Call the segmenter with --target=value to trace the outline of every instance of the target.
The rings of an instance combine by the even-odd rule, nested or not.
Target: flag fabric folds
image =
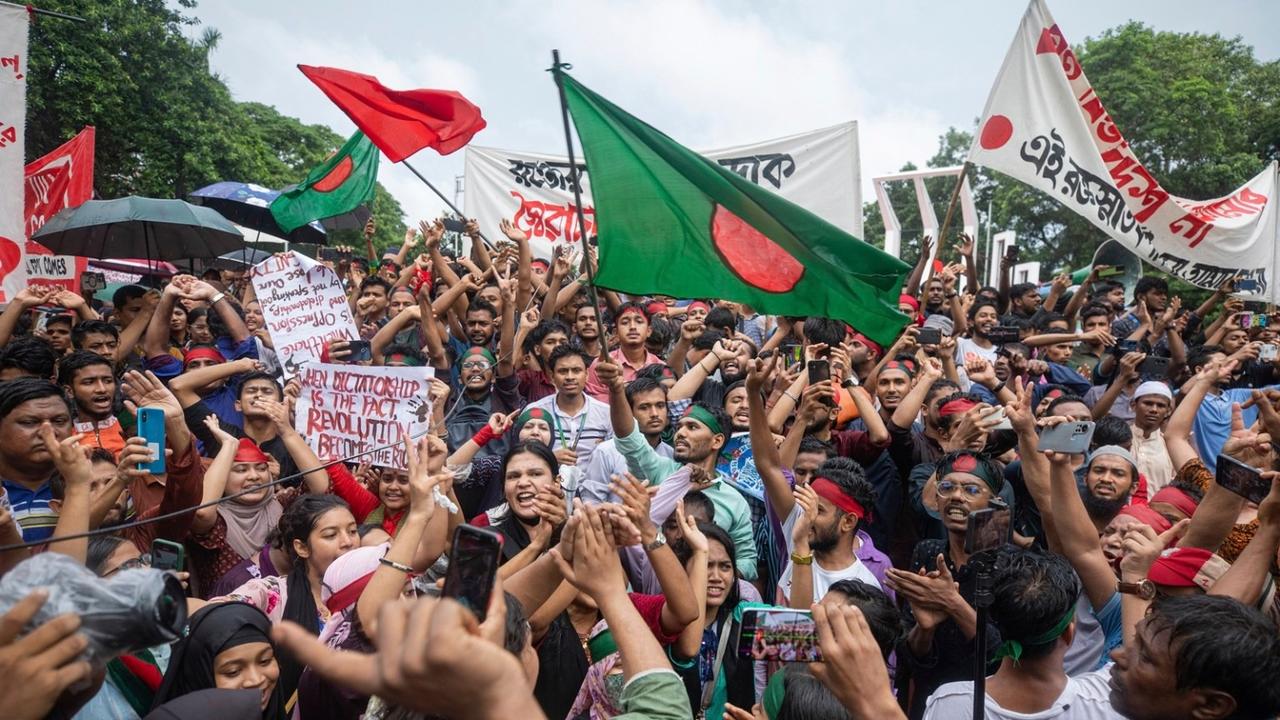
[[[357,131],[339,150],[310,172],[304,181],[292,188],[284,191],[271,203],[270,210],[280,228],[287,233],[310,222],[351,212],[358,207],[372,202],[375,191],[379,161],[378,148],[362,133]]]
[[[594,200],[600,251],[598,285],[633,294],[659,293],[681,297],[716,297],[743,303],[762,313],[795,316],[820,316],[844,320],[881,344],[890,345],[909,319],[897,310],[897,300],[910,266],[854,237],[817,216],[684,147],[587,88],[562,71],[556,71],[585,154]]]
[[[451,153],[465,146],[475,134],[487,125],[479,108],[455,91],[423,89],[399,91],[387,88],[372,76],[334,68],[299,65],[299,69],[314,83],[394,162],[402,161],[426,147],[431,147],[442,155]]]

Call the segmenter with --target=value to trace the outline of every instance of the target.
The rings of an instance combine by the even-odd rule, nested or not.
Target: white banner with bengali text
[[[1276,246],[1280,239],[1276,201],[1280,170],[1274,162],[1229,195],[1209,200],[1193,200],[1172,196],[1140,161],[1108,113],[1043,1],[1032,0],[990,94],[969,160],[1008,175],[1046,193],[1086,219],[1149,264],[1202,288],[1216,288],[1232,277],[1244,278],[1237,286],[1246,297],[1280,303]]]
[[[10,302],[27,283],[25,256],[24,166],[26,95],[26,76],[28,57],[28,33],[30,12],[26,7],[0,2],[0,302]]]
[[[427,431],[431,423],[432,405],[429,392],[435,369],[428,367],[397,367],[312,363],[302,368],[298,377],[302,387],[296,406],[295,428],[303,436],[322,461],[345,458],[378,448],[377,452],[360,457],[356,462],[369,462],[375,466],[407,469],[402,437],[419,435]]]
[[[286,378],[294,377],[307,364],[318,362],[328,342],[336,339],[355,340],[359,337],[344,288],[336,273],[326,266],[296,252],[290,251],[269,258],[251,268],[250,275],[256,297],[260,303],[265,323]]]
[[[595,234],[594,210],[591,206],[589,169],[579,157],[577,170],[571,172],[567,157],[511,151],[472,145],[466,148],[465,171],[465,212],[468,217],[477,219],[482,229],[495,229],[504,218],[529,235],[535,256],[550,259],[553,247],[566,243],[577,249],[582,234],[575,212],[573,189],[576,181],[581,177],[587,235]],[[702,152],[704,156],[801,206],[856,237],[862,238],[862,213],[859,151],[856,121],[760,143]]]

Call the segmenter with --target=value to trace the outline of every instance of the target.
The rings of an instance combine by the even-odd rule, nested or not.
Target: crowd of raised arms
[[[246,273],[217,270],[120,288],[107,304],[70,290],[27,286],[0,316],[0,717],[13,718],[578,718],[971,718],[977,669],[984,667],[987,718],[1273,718],[1280,710],[1280,598],[1274,581],[1280,537],[1280,485],[1273,437],[1280,436],[1278,335],[1225,286],[1193,308],[1152,275],[1125,286],[1093,272],[1075,287],[1062,275],[1046,287],[1010,283],[1007,259],[996,287],[979,286],[971,239],[943,252],[949,266],[921,256],[898,304],[911,321],[891,345],[879,345],[840,319],[765,316],[742,304],[713,298],[630,297],[588,284],[595,251],[535,258],[525,234],[504,222],[506,241],[488,247],[471,221],[471,250],[456,258],[441,251],[442,223],[410,230],[398,255],[332,260],[375,366],[433,368],[431,433],[403,439],[407,469],[320,455],[294,427],[298,381],[286,382]],[[477,613],[440,593],[462,524],[502,537],[488,606]],[[182,585],[187,619],[168,640],[138,619],[102,621],[107,607],[144,604],[139,588],[157,577]],[[54,587],[74,578],[105,596],[50,612]],[[163,411],[164,448],[141,436],[138,408]],[[135,629],[124,653],[104,651],[104,622]],[[348,340],[328,342],[325,362],[351,361]],[[150,567],[162,551],[182,563],[169,577]],[[162,451],[165,473],[145,471]]]

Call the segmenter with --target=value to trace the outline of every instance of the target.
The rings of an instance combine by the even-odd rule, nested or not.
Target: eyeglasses
[[[964,495],[971,497],[979,497],[985,490],[984,486],[977,484],[966,483],[962,484],[951,481],[942,481],[937,484],[937,492],[939,496],[943,496],[953,494],[957,489],[961,489]]]
[[[118,572],[125,570],[151,567],[152,558],[148,552],[126,561],[110,571],[104,574],[103,577],[108,577]]]
[[[491,368],[491,364],[486,360],[470,360],[462,363],[461,367],[464,369],[470,369],[487,370]]]

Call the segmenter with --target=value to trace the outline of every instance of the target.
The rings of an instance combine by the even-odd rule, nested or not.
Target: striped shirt
[[[58,514],[49,507],[52,496],[50,485],[47,481],[34,491],[30,490],[19,484],[4,480],[2,484],[12,510],[12,515],[22,529],[24,542],[41,541],[46,540],[52,536],[58,520]]]

